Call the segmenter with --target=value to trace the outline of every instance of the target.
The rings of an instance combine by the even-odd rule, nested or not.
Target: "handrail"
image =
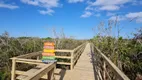
[[[21,63],[34,64],[44,64],[41,60],[37,60],[29,59],[17,58],[12,58],[10,59],[15,59],[16,61],[14,62]]]
[[[55,50],[55,52],[72,52],[72,50]]]
[[[79,58],[79,57],[83,51],[85,47],[85,44],[82,45],[78,47],[78,51],[76,53],[73,57],[74,61],[73,62],[74,65],[75,63]]]
[[[86,44],[87,43],[84,43],[73,49],[73,51],[75,51],[79,49],[79,48]]]
[[[117,80],[119,77],[119,80],[130,80],[117,66],[109,59],[95,46],[92,44],[92,48],[95,48],[96,49],[98,53],[95,53],[98,54],[100,56],[102,56],[100,57],[104,59],[101,61],[104,61],[102,66],[103,68],[103,76],[102,76],[104,80],[107,80],[105,79],[108,74],[109,76],[108,71],[106,71],[107,69],[106,70],[106,65],[107,65],[111,67],[111,71],[112,69],[113,71],[114,72],[116,77],[117,77]],[[107,77],[111,80],[110,77],[110,76]],[[97,55],[95,56],[99,57]],[[106,63],[107,63],[108,64],[106,64]],[[106,76],[106,74],[107,74],[107,75]]]
[[[70,66],[70,69],[72,70],[75,64],[75,62],[77,61],[82,52],[80,52],[80,48],[82,48],[84,44],[85,45],[86,43],[84,43],[73,49],[71,53],[71,66]],[[76,55],[78,55],[78,58],[76,58]],[[80,53],[79,55],[78,53]],[[77,53],[75,54],[75,53]],[[78,51],[77,50],[78,50]],[[76,52],[77,51],[77,52]],[[75,56],[74,55],[75,55]],[[75,58],[76,58],[76,59]]]
[[[19,58],[28,58],[40,55],[42,52],[43,51],[38,51],[40,52],[34,52],[26,54],[24,54],[16,57]]]

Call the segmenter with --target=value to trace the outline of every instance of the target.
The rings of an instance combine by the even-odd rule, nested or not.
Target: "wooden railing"
[[[72,57],[71,65],[72,63],[71,67],[71,71],[78,60],[80,56],[84,50],[86,46],[86,43],[85,43],[81,45],[74,49],[73,49],[71,57]]]
[[[116,65],[108,58],[95,46],[92,44],[91,44],[93,56],[92,58],[94,62],[93,61],[94,65],[94,70],[96,74],[96,80],[130,80]]]
[[[27,72],[23,71],[16,70],[16,63],[23,63],[37,65],[46,65],[46,66],[42,68],[37,72],[34,74],[32,74],[32,76],[26,78],[25,80],[37,80],[43,76],[44,74],[49,73],[48,75],[51,79],[51,72],[52,74],[54,70],[52,69],[55,69],[56,65],[56,64],[65,65],[69,65],[71,70],[72,70],[74,66],[79,58],[85,47],[86,43],[83,44],[72,50],[55,50],[55,54],[56,53],[58,52],[62,54],[63,53],[70,54],[70,56],[55,55],[56,58],[65,59],[70,59],[70,62],[61,62],[57,61],[56,63],[49,64],[45,64],[40,60],[42,56],[42,54],[41,56],[42,51],[30,53],[28,54],[22,55],[15,57],[11,58],[12,60],[12,67],[11,76],[11,80],[15,80],[17,74],[18,75],[25,75],[25,73]],[[34,78],[37,77],[37,79]],[[26,76],[28,76],[27,74]]]
[[[70,54],[70,56],[62,56],[60,55],[56,56],[58,55],[54,56],[57,58],[64,59],[70,59],[70,62],[58,62],[57,60],[57,64],[64,65],[69,65],[71,70],[72,70],[75,64],[79,58],[85,47],[86,43],[85,43],[81,45],[72,50],[55,50],[55,52],[60,52],[61,54],[64,53]]]
[[[38,80],[43,76],[46,74],[49,74],[47,75],[49,80],[54,77],[51,76],[53,76],[54,70],[56,66],[56,63],[45,64],[40,60],[27,59],[17,58],[19,57],[10,58],[12,59],[12,67],[11,76],[11,80],[16,80],[16,75],[19,75],[26,76],[19,80]],[[38,72],[34,73],[29,73],[25,71],[16,70],[16,63],[23,63],[21,64],[25,63],[24,64],[36,65],[40,65],[41,67],[41,65],[44,66],[36,70]]]

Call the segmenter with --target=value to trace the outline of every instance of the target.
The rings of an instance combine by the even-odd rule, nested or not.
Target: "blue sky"
[[[4,31],[8,31],[10,35],[15,37],[24,36],[45,37],[51,36],[52,38],[52,31],[51,31],[53,28],[56,29],[57,33],[60,33],[61,29],[64,29],[64,33],[69,37],[69,36],[73,36],[78,39],[88,39],[93,37],[97,31],[92,31],[92,28],[96,29],[96,26],[100,23],[98,22],[104,21],[105,23],[109,20],[115,20],[117,15],[118,22],[119,20],[120,22],[120,27],[124,27],[123,28],[120,35],[126,37],[126,35],[130,35],[131,37],[130,33],[135,31],[135,28],[140,28],[142,25],[142,0],[0,0],[0,33],[1,35]],[[116,32],[111,33],[116,35]],[[133,19],[131,22],[129,20]]]

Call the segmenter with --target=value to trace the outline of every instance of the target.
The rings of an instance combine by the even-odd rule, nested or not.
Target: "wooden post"
[[[54,80],[54,69],[56,68],[51,69],[48,73],[48,80]]]
[[[103,76],[104,80],[106,80],[106,74],[105,72],[106,68],[106,64],[104,60],[103,63]]]
[[[15,75],[16,63],[16,58],[13,58],[12,61],[12,69],[11,76],[11,80],[15,80]]]
[[[55,65],[53,69],[53,80],[56,80],[54,75],[56,68],[57,61],[56,63],[55,61]]]
[[[37,60],[39,60],[39,56],[37,56]]]
[[[73,59],[74,49],[71,53],[71,63],[70,67],[71,71],[73,68],[74,62],[73,64]]]

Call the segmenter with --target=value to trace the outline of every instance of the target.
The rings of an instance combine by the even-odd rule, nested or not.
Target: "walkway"
[[[93,66],[91,58],[91,50],[89,42],[86,46],[84,51],[80,57],[73,70],[63,70],[57,69],[55,73],[57,73],[55,75],[56,80],[95,80],[94,77],[94,73]],[[57,74],[59,73],[62,75],[56,75]]]

